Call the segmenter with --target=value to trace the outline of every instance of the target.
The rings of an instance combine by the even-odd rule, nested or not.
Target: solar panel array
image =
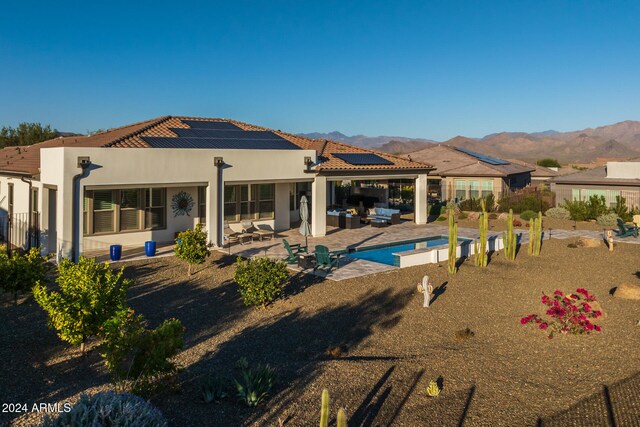
[[[355,165],[392,165],[392,162],[376,154],[370,153],[332,153],[332,155],[350,164]]]
[[[200,138],[180,137],[176,138],[168,137],[143,137],[141,138],[153,148],[187,148],[210,149],[246,149],[279,150],[297,150],[301,148],[285,139],[274,140],[215,138]]]
[[[194,129],[202,129],[225,130],[242,130],[241,128],[230,122],[219,122],[196,120],[180,120],[185,124]]]
[[[144,141],[154,148],[188,148],[211,149],[242,149],[297,150],[301,148],[271,131],[246,131],[229,122],[213,122],[193,120],[183,120],[182,122],[190,126],[190,128],[170,128],[178,137],[141,137]]]
[[[482,154],[456,147],[456,151],[457,150],[464,153],[474,157],[486,163],[493,165],[506,165],[510,164],[509,162]]]

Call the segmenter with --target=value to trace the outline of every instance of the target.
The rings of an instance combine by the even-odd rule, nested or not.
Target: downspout
[[[79,183],[81,179],[87,177],[91,163],[89,157],[78,157],[78,165],[82,170],[81,174],[77,174],[73,177],[72,184],[72,231],[71,254],[71,260],[75,262],[79,261],[76,252],[79,248],[80,231],[79,216],[80,208],[79,204],[80,200],[80,188]]]
[[[223,174],[224,161],[222,157],[214,157],[214,164],[217,169],[217,188],[216,195],[217,193],[216,202],[217,222],[215,225],[217,232],[215,245],[221,248],[224,246],[223,231],[223,199],[224,195]]]
[[[21,181],[27,183],[29,187],[28,192],[28,213],[27,220],[28,218],[27,225],[28,234],[27,245],[27,250],[28,252],[31,248],[32,235],[31,237],[32,229],[32,180],[21,176]]]

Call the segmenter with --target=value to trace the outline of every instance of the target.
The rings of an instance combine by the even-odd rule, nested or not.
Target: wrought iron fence
[[[27,250],[33,247],[38,247],[40,244],[39,213],[34,212],[32,213],[20,213],[9,216],[5,214],[4,216],[0,217],[0,244],[6,245],[8,250],[18,249]]]

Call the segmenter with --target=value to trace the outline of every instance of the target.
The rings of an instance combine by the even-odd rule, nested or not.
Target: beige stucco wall
[[[284,183],[309,179],[310,175],[304,172],[304,157],[309,156],[315,161],[316,153],[312,150],[228,150],[182,149],[84,148],[60,147],[41,150],[41,182],[58,188],[57,218],[58,246],[63,256],[70,256],[72,233],[72,177],[81,172],[77,165],[77,156],[90,156],[92,165],[89,175],[80,181],[81,195],[85,188],[108,186],[115,188],[155,186],[179,189],[207,186],[207,230],[212,243],[220,243],[216,204],[218,190],[217,170],[214,164],[214,157],[223,157],[225,165],[222,172],[223,183],[230,184],[264,182]],[[158,241],[172,241],[175,230],[162,230],[117,234],[117,244],[141,244],[150,237]],[[115,243],[116,237],[101,236],[81,239],[80,252],[83,244],[93,247]],[[288,198],[288,186],[276,185],[276,215],[284,209],[286,199],[286,216],[288,220],[288,199],[281,194],[285,188]],[[174,229],[188,224],[176,223]],[[170,220],[172,213],[168,207],[167,214]],[[170,203],[170,193],[166,203]],[[273,224],[280,227],[285,224]]]

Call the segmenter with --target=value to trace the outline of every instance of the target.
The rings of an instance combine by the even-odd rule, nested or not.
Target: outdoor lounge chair
[[[275,232],[270,226],[265,224],[257,225],[254,224],[253,221],[243,221],[241,224],[243,229],[243,233],[252,233],[253,237],[257,238],[261,241],[266,237],[271,239],[275,236]]]
[[[330,252],[326,246],[320,245],[316,245],[314,254],[316,259],[316,265],[313,270],[320,269],[325,269],[329,271],[334,267],[339,268],[339,262],[340,254],[338,253]]]
[[[239,242],[239,235],[241,234],[231,229],[230,225],[226,223],[224,224],[223,237],[223,244],[225,240],[229,245],[230,247],[231,243],[235,243]]]
[[[624,237],[633,236],[637,238],[639,234],[638,226],[634,224],[633,226],[629,226],[625,225],[625,224],[621,218],[617,219],[618,230],[616,230],[618,237]]]
[[[298,262],[299,254],[308,252],[308,248],[299,244],[291,244],[285,239],[283,239],[284,246],[287,251],[288,255],[284,260],[289,264],[297,264]]]

